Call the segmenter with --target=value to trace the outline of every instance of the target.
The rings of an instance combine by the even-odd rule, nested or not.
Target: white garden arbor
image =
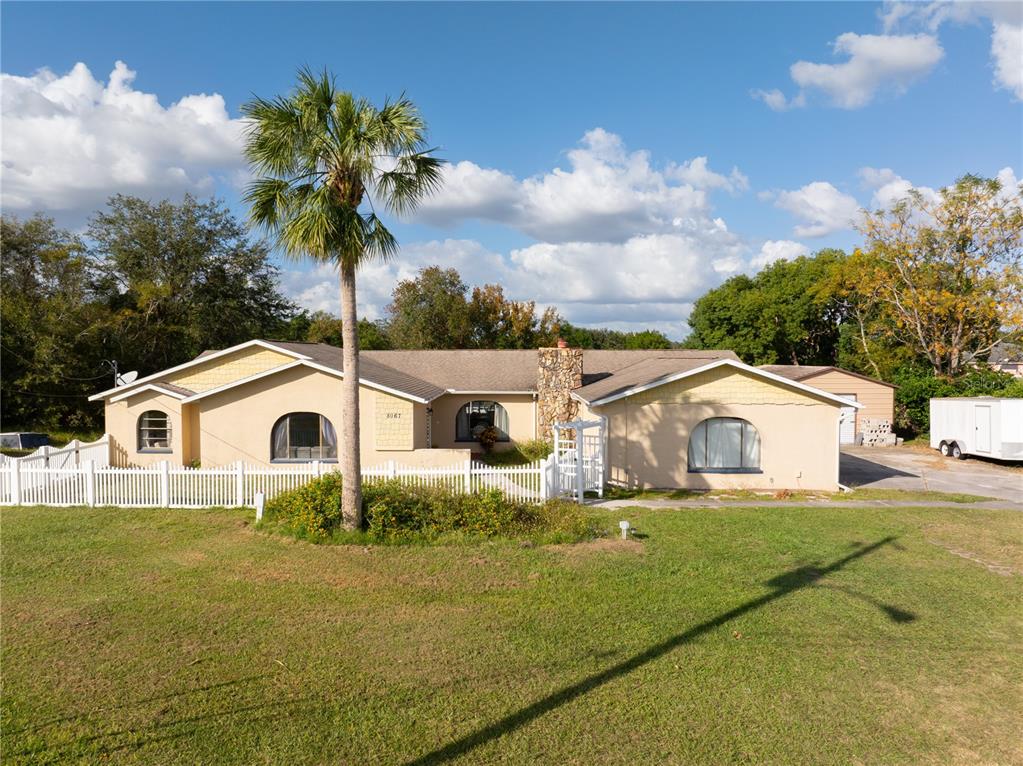
[[[553,425],[554,443],[553,447],[554,467],[554,494],[571,496],[578,502],[583,503],[586,492],[592,491],[602,498],[605,481],[605,424],[603,420],[577,420]]]

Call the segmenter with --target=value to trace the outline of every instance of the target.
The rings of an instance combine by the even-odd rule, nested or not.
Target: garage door
[[[840,432],[840,444],[852,444],[855,442],[856,420],[855,415],[856,411],[855,407],[841,407]],[[837,396],[854,401],[858,401],[855,394],[837,394]]]

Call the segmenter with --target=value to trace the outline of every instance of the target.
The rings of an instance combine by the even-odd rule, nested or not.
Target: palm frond
[[[397,241],[374,211],[359,210],[372,192],[386,208],[401,215],[410,211],[440,186],[442,162],[425,146],[426,125],[415,105],[404,95],[378,109],[367,100],[338,89],[333,77],[326,71],[316,72],[307,67],[299,70],[296,87],[290,94],[269,99],[255,97],[242,108],[246,118],[245,155],[258,177],[246,188],[244,199],[250,207],[250,220],[276,237],[277,245],[288,257],[308,256],[320,260],[332,260],[356,266],[365,258],[388,258],[397,251]],[[378,168],[381,157],[389,158],[385,170]]]

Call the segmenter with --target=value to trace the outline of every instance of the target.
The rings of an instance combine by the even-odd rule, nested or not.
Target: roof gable
[[[694,364],[688,369],[672,373],[666,373],[660,368],[650,365],[629,369],[633,373],[628,377],[639,381],[631,385],[623,385],[620,379],[617,386],[609,391],[599,387],[605,381],[578,389],[572,394],[592,406],[600,406],[625,398],[631,397],[670,383],[722,367],[730,367],[755,377],[770,381],[800,392],[806,395],[823,399],[835,405],[862,408],[862,404],[848,400],[813,387],[743,363],[736,360],[726,358],[703,364]]]

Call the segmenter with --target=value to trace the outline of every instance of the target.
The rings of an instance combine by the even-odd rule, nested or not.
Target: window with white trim
[[[317,460],[337,460],[337,442],[336,433],[330,420],[316,413],[297,412],[285,415],[278,419],[273,427],[271,435],[271,461],[276,462],[305,462]]]
[[[491,426],[495,427],[500,435],[498,441],[506,442],[510,440],[509,433],[509,421],[506,409],[497,402],[480,400],[466,403],[458,412],[456,416],[456,441],[462,442],[477,441],[481,432]]]
[[[755,427],[747,421],[739,418],[719,417],[704,420],[695,427],[690,435],[688,449],[688,472],[719,473],[760,473],[760,437]]]
[[[142,413],[137,422],[137,448],[139,452],[171,452],[171,428],[168,414],[164,412],[155,410],[150,410]]]

